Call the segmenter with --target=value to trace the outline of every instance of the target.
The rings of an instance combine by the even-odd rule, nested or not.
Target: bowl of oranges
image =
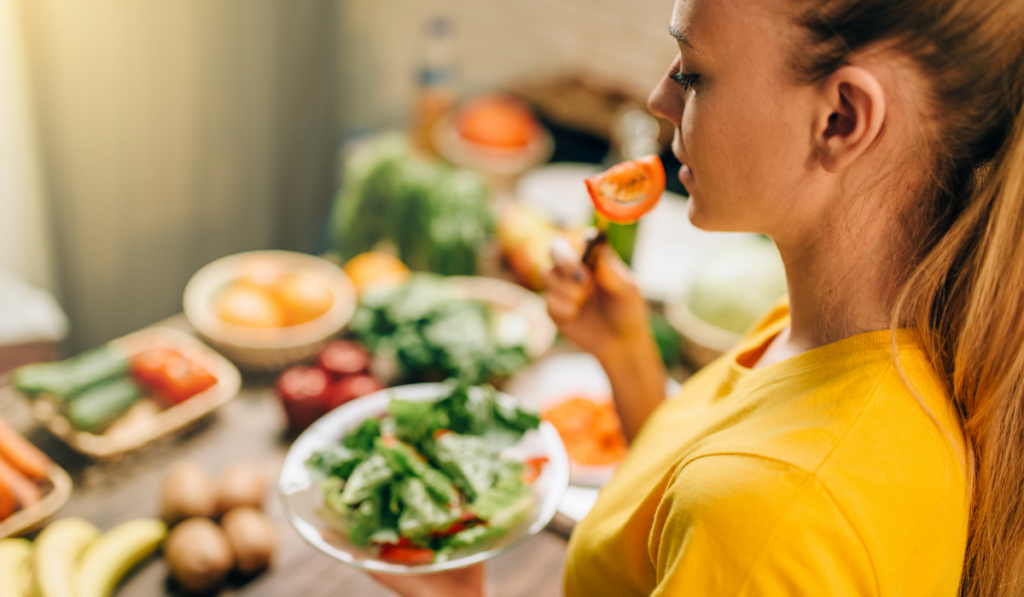
[[[184,311],[189,321],[208,343],[242,368],[250,370],[278,370],[312,357],[343,329],[353,314],[358,300],[351,279],[341,268],[319,257],[287,251],[253,251],[220,258],[200,269],[187,284],[184,295]]]

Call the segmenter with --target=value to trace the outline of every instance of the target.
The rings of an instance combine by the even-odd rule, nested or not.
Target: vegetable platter
[[[67,502],[72,490],[72,482],[68,474],[12,428],[4,419],[0,417],[0,539],[25,534],[41,526]]]
[[[60,363],[31,365],[16,372],[13,378],[15,387],[32,402],[31,411],[36,420],[74,449],[98,461],[117,460],[129,453],[181,432],[234,397],[241,386],[241,375],[231,363],[191,335],[171,328],[154,327],[141,330],[110,342],[105,346]],[[32,378],[40,375],[49,376],[54,366],[78,369],[67,378],[89,378],[85,388],[75,388],[66,398],[47,391],[32,392]],[[114,412],[103,412],[108,406],[84,408],[86,395],[100,403],[120,400],[119,392],[127,397]],[[160,353],[171,355],[176,360],[166,363],[167,369],[176,368],[171,372],[157,367],[165,364],[149,362]]]
[[[518,408],[513,398],[487,387],[467,386],[450,383],[402,385],[354,400],[322,417],[298,438],[287,454],[278,487],[287,517],[306,541],[330,556],[361,569],[392,574],[419,574],[460,568],[492,558],[542,530],[554,516],[568,484],[569,465],[564,446],[553,426]]]

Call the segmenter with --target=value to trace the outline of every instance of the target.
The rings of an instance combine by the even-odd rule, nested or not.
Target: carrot
[[[17,500],[13,492],[4,481],[0,478],[0,521],[2,521],[14,513],[17,507]]]
[[[4,459],[0,457],[0,482],[5,483],[14,495],[18,502],[22,508],[29,508],[38,503],[42,497],[41,489],[32,481],[24,476]]]
[[[0,416],[0,456],[26,476],[36,480],[41,480],[47,477],[51,462],[49,458],[12,428]]]

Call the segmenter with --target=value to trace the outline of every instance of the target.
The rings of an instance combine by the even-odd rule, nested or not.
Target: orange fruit
[[[402,261],[390,254],[379,251],[371,251],[355,256],[345,264],[344,269],[351,279],[356,287],[358,292],[362,294],[369,288],[381,286],[388,287],[394,287],[403,286],[410,274],[410,270]]]
[[[271,294],[262,288],[253,284],[236,281],[220,293],[216,300],[214,308],[215,314],[225,322],[249,327],[266,328],[281,327],[284,323],[284,319],[281,309]]]
[[[298,272],[286,276],[281,283],[274,288],[275,293],[284,315],[285,325],[296,325],[313,320],[327,312],[334,302],[334,295],[330,288],[315,276],[310,274]]]
[[[237,281],[259,287],[272,292],[283,281],[288,272],[275,259],[261,256],[257,257],[254,256],[246,260],[240,267]]]

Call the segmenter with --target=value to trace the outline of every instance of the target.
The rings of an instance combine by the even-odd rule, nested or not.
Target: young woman
[[[547,277],[549,310],[565,335],[598,357],[608,373],[631,447],[630,454],[570,542],[565,574],[566,595],[1024,595],[1024,319],[1020,300],[1024,281],[1024,0],[678,0],[670,24],[681,53],[649,98],[652,111],[676,125],[673,151],[684,165],[679,176],[690,192],[690,219],[701,229],[766,233],[776,242],[787,268],[789,298],[758,325],[740,346],[690,379],[675,399],[663,400],[664,375],[648,330],[646,305],[622,264],[607,250],[591,273],[564,244],[553,247],[557,265]],[[380,578],[403,595],[481,595],[484,581],[481,567],[419,579]]]

